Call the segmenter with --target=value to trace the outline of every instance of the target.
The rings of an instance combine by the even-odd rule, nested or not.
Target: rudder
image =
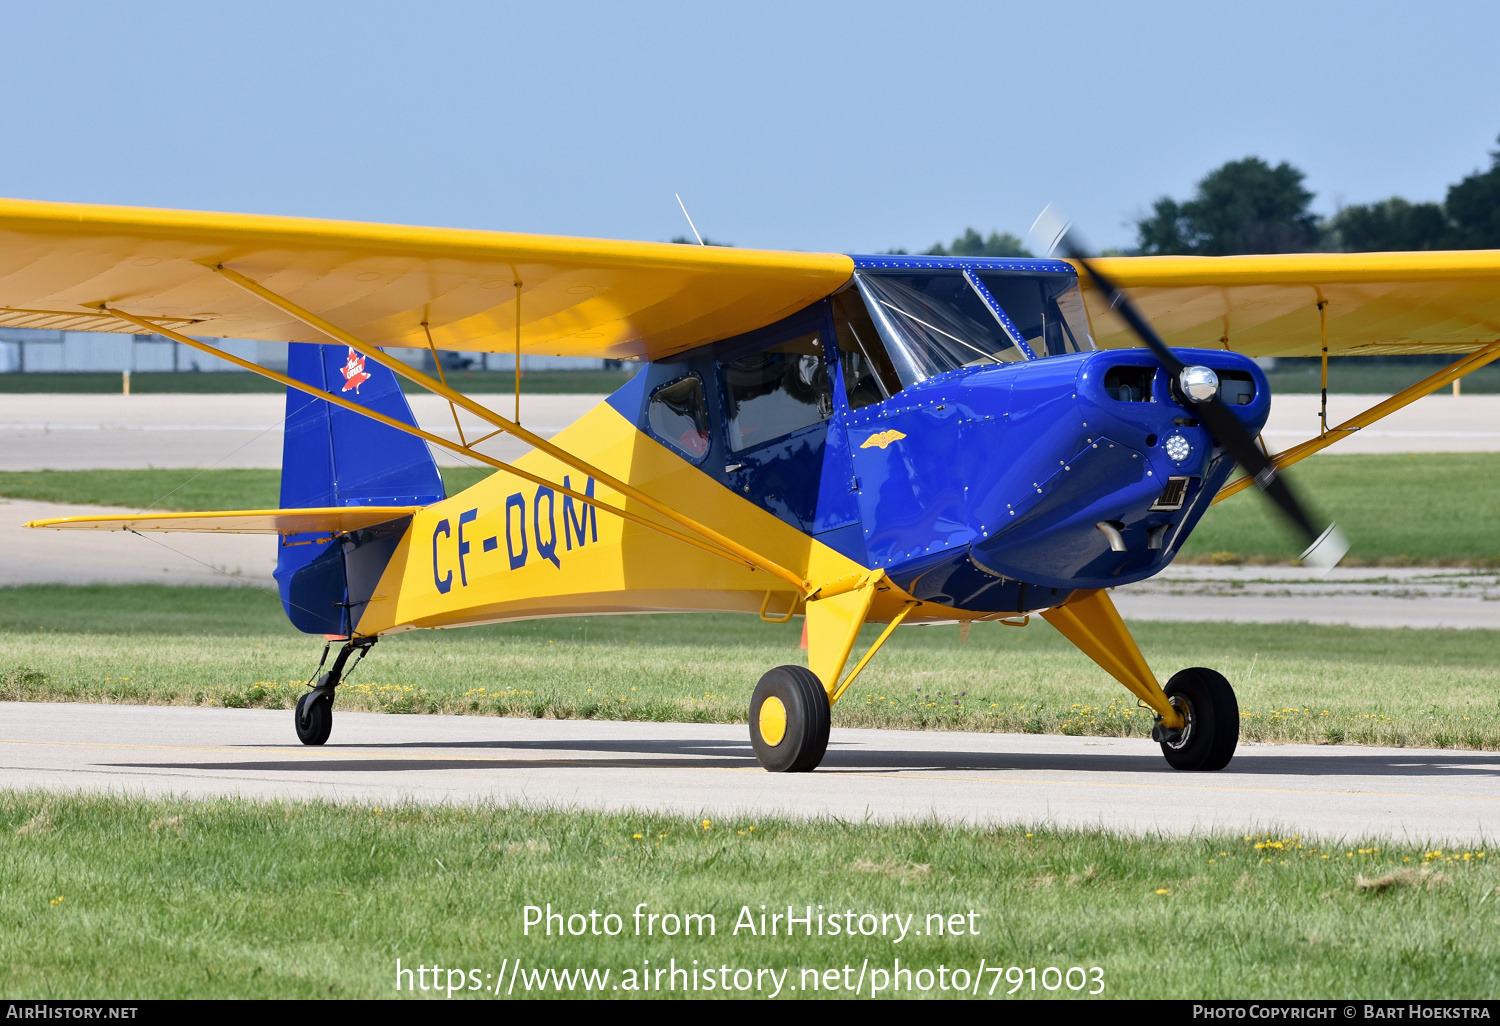
[[[282,509],[366,505],[428,505],[445,498],[443,483],[427,443],[416,437],[288,387],[280,499]],[[285,610],[293,625],[306,633],[348,636],[407,525],[405,519],[336,538],[314,533],[281,537],[275,574]],[[414,427],[412,412],[393,372],[346,346],[290,343],[287,375]]]

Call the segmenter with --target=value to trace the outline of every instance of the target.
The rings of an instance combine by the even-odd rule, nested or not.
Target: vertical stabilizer
[[[282,508],[370,505],[428,505],[445,497],[438,469],[425,441],[291,388],[287,392],[280,503]],[[296,628],[308,633],[349,636],[369,595],[355,594],[372,587],[406,525],[402,522],[336,538],[314,533],[282,537],[275,574],[286,612]],[[294,343],[289,345],[288,375],[400,421],[416,425],[393,371],[369,361],[347,346]]]

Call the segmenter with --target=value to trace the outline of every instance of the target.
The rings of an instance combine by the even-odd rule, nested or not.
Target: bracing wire
[[[310,398],[302,406],[288,414],[230,451],[207,467],[201,469],[196,473],[156,499],[138,512],[145,513],[210,470],[214,469],[241,450],[259,439],[271,431],[284,426],[289,418],[320,399]]]

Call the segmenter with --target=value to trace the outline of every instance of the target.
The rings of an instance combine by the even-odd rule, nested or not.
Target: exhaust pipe
[[[1125,525],[1118,521],[1101,521],[1096,524],[1096,528],[1107,538],[1111,550],[1115,552],[1127,552],[1125,541],[1121,532]]]

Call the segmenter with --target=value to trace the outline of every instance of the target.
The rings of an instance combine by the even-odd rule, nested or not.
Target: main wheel
[[[331,734],[333,697],[330,693],[307,692],[298,700],[294,713],[297,737],[304,745],[315,746],[323,745]]]
[[[1182,730],[1160,738],[1163,755],[1171,767],[1182,770],[1216,771],[1225,768],[1236,750],[1239,731],[1239,708],[1232,687],[1222,675],[1211,669],[1197,667],[1182,670],[1172,677],[1164,689],[1169,700],[1183,715],[1187,722]]]
[[[830,726],[830,708],[827,694],[817,676],[804,666],[786,665],[771,669],[761,678],[752,695],[749,712],[751,742],[759,762],[770,772],[810,772],[818,766],[826,751]]]

